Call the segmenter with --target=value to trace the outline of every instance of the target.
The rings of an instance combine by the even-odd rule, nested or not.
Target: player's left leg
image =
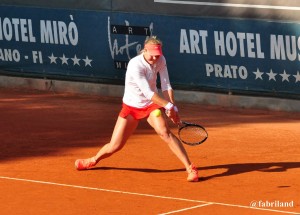
[[[198,173],[196,168],[191,162],[183,145],[180,141],[171,131],[168,125],[164,114],[157,116],[152,112],[147,119],[147,120],[151,127],[153,127],[156,132],[161,138],[162,140],[166,142],[171,150],[178,158],[184,165],[188,173],[188,181],[198,181]]]

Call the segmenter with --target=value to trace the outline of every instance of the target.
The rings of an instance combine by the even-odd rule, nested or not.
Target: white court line
[[[284,6],[268,5],[264,5],[246,4],[226,3],[207,2],[189,1],[170,0],[154,0],[155,3],[159,3],[176,4],[195,5],[208,6],[212,6],[229,7],[244,8],[263,9],[280,10],[284,10],[299,11],[300,9],[300,7],[288,6]]]
[[[58,186],[75,188],[82,189],[99,191],[115,193],[119,193],[123,194],[141,196],[156,198],[163,199],[176,200],[190,202],[202,203],[206,205],[202,205],[205,206],[213,204],[217,205],[235,207],[251,209],[276,212],[278,213],[293,214],[299,215],[300,213],[300,212],[283,211],[264,208],[258,208],[247,206],[231,204],[224,203],[214,202],[203,201],[190,199],[173,197],[156,195],[139,193],[131,192],[116,190],[112,190],[108,189],[98,188],[83,186],[67,184],[51,182],[35,180],[19,178],[10,177],[4,176],[0,176],[0,179],[12,180],[17,181],[29,182],[33,183],[42,184],[53,185]],[[200,205],[197,206],[200,207]]]
[[[67,184],[51,182],[34,180],[28,179],[17,178],[2,176],[0,176],[0,179],[4,179],[11,180],[28,182],[42,184],[53,185],[67,187],[83,189],[89,190],[93,190],[106,192],[117,193],[132,195],[142,196],[149,197],[165,199],[174,200],[185,201],[190,202],[205,203],[209,203],[205,201],[194,200],[190,199],[172,197],[164,196],[160,196],[156,195],[139,193],[123,191],[98,188],[83,186]]]
[[[191,207],[178,210],[174,211],[172,211],[164,213],[158,214],[159,215],[166,215],[175,213],[179,213],[180,212],[189,210],[202,207],[214,204],[212,203],[206,203],[208,204],[203,204]]]

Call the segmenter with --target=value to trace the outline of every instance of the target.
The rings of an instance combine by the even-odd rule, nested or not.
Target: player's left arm
[[[174,93],[173,89],[169,89],[169,90],[162,91],[164,98],[175,105]]]
[[[174,105],[174,108],[170,108],[172,109],[166,111],[167,116],[176,124],[177,124],[180,122],[180,118],[178,113],[178,109],[175,104],[174,93],[174,92],[171,86],[169,78],[168,71],[165,58],[162,58],[161,65],[159,73],[160,75],[161,87],[163,95],[166,100],[170,102]]]
[[[175,103],[174,98],[172,86],[171,87],[169,76],[166,61],[167,60],[163,57],[165,56],[161,56],[159,60],[159,69],[159,73],[161,85],[161,89],[163,94],[163,96],[166,100],[170,102]]]

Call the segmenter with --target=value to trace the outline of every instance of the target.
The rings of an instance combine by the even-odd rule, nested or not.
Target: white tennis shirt
[[[166,59],[162,54],[155,64],[151,65],[147,63],[142,54],[140,54],[129,61],[127,68],[125,80],[125,88],[124,92],[123,101],[126,105],[138,108],[142,108],[147,106],[153,103],[151,99],[154,94],[154,92],[158,92],[157,85],[157,76],[159,72],[160,77],[161,87],[162,91],[168,90],[172,88],[170,84],[168,72],[166,64]]]

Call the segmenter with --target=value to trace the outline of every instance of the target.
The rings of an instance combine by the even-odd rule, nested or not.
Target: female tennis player
[[[128,139],[137,127],[140,120],[146,118],[151,127],[155,130],[162,140],[166,142],[171,150],[179,159],[185,167],[188,175],[187,180],[191,182],[198,181],[198,172],[196,167],[190,161],[186,151],[179,139],[170,131],[165,114],[170,118],[173,123],[177,124],[181,121],[176,107],[172,88],[170,84],[168,72],[165,58],[162,52],[162,42],[154,36],[150,36],[145,42],[141,54],[131,59],[128,64],[125,81],[125,88],[123,98],[123,104],[112,134],[111,141],[102,147],[95,156],[85,159],[79,159],[75,161],[75,166],[77,170],[83,170],[88,169],[94,166],[100,161],[108,157],[122,149]],[[157,83],[157,76],[159,72],[163,97],[158,94]],[[160,111],[161,115],[156,113]]]

